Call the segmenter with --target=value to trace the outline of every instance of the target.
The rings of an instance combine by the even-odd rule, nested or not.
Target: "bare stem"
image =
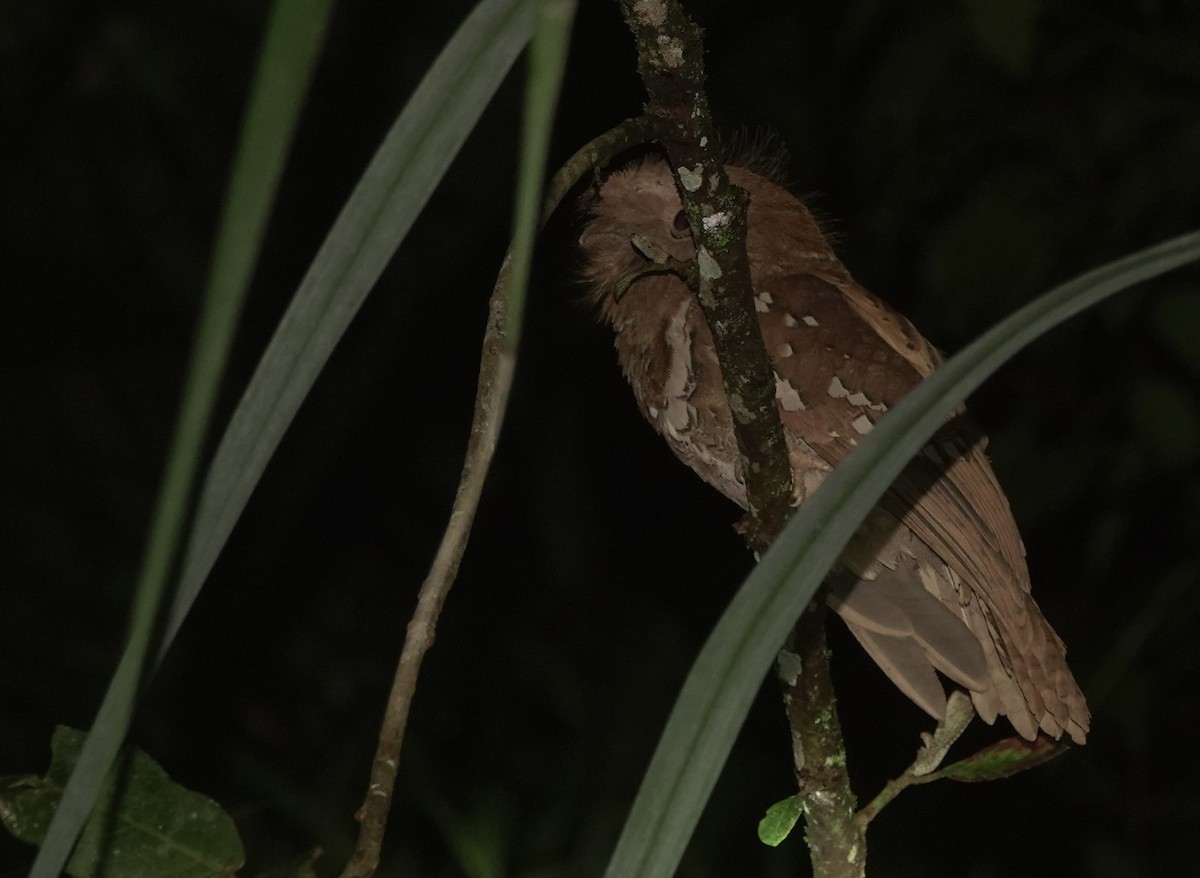
[[[507,289],[510,258],[506,255],[490,300],[488,321],[485,331],[473,421],[458,489],[446,529],[428,574],[419,591],[416,609],[407,627],[406,636],[387,703],[365,800],[358,814],[360,831],[354,854],[342,872],[342,878],[369,878],[377,869],[396,779],[400,752],[422,661],[433,642],[437,621],[465,551],[485,479],[495,451],[515,369],[516,351],[507,334]],[[645,125],[639,120],[631,120],[598,137],[577,152],[549,183],[542,219],[543,224],[572,187],[597,164],[645,138]]]
[[[356,851],[342,873],[342,878],[365,878],[374,874],[378,864],[394,789],[400,751],[422,660],[432,643],[441,609],[455,577],[467,543],[483,485],[496,446],[515,367],[515,352],[504,344],[505,291],[509,261],[506,257],[493,294],[486,331],[475,413],[463,471],[449,521],[427,577],[421,587],[414,613],[410,621],[386,708],[364,804],[357,815],[361,823]]]
[[[863,830],[878,813],[907,787],[927,783],[940,778],[936,770],[940,765],[950,748],[968,726],[975,715],[970,697],[960,690],[954,690],[948,699],[944,715],[932,733],[922,733],[922,743],[913,762],[902,775],[889,781],[879,793],[855,817],[855,821]]]

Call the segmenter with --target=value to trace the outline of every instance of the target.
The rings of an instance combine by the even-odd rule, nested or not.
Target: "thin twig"
[[[506,256],[491,300],[474,417],[462,475],[447,526],[428,575],[420,590],[416,608],[409,624],[388,701],[371,771],[367,796],[357,816],[361,822],[359,840],[354,854],[343,872],[343,878],[368,878],[377,868],[394,788],[400,751],[422,660],[433,641],[436,624],[466,547],[484,481],[495,450],[515,368],[516,352],[505,344],[505,290],[510,260]]]
[[[948,699],[944,715],[932,733],[922,733],[923,742],[913,762],[902,775],[887,782],[882,790],[855,817],[855,821],[863,830],[878,813],[907,787],[927,783],[940,778],[935,770],[940,766],[950,748],[966,729],[976,714],[970,697],[960,690],[954,690]]]
[[[428,574],[419,592],[416,608],[409,623],[386,709],[372,766],[366,798],[358,814],[360,831],[354,854],[342,872],[342,878],[370,878],[378,866],[399,763],[399,757],[422,660],[432,644],[437,622],[466,548],[482,489],[498,441],[516,363],[516,351],[507,334],[507,287],[510,256],[506,254],[489,305],[489,317],[485,331],[473,421],[460,480],[448,523]],[[601,135],[576,153],[549,183],[542,218],[543,224],[574,185],[600,163],[645,138],[646,127],[642,120],[630,120]]]

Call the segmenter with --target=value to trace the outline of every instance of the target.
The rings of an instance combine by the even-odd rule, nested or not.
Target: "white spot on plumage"
[[[693,302],[687,298],[669,319],[665,336],[670,355],[667,377],[663,387],[667,405],[664,415],[664,429],[675,434],[688,429],[694,410],[688,401],[694,387],[691,354],[691,338],[686,324],[688,312]]]
[[[860,407],[865,407],[874,411],[887,412],[887,405],[880,403],[876,404],[871,402],[867,396],[861,392],[855,392],[847,395],[847,402],[852,405]]]
[[[802,318],[805,324],[811,327],[815,327],[819,325],[819,322],[812,315],[806,315]]]
[[[779,401],[781,406],[784,411],[804,411],[805,407],[798,393],[795,389],[787,380],[783,379],[776,375],[776,387],[775,398]]]
[[[784,323],[785,327],[789,328],[793,328],[797,326],[797,322],[794,316],[789,312],[785,312],[784,317]]]
[[[831,381],[827,392],[833,399],[846,397],[849,393],[838,377],[834,376]]]
[[[785,342],[776,348],[776,353],[779,357],[784,358],[790,357],[793,355],[794,351],[790,343]]]
[[[873,424],[869,418],[865,415],[861,415],[852,422],[853,428],[860,434],[865,435],[869,433],[873,427]]]

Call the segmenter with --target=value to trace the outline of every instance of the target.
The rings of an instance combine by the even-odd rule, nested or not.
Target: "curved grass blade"
[[[482,0],[468,16],[431,67],[379,147],[318,252],[267,347],[227,427],[208,472],[187,547],[178,592],[168,620],[163,649],[172,641],[282,436],[349,323],[399,245],[520,52],[532,36],[536,0]]]
[[[510,251],[512,258],[509,268],[505,344],[514,350],[519,341],[535,239],[541,223],[541,203],[552,124],[564,73],[576,0],[540,0],[536,30],[530,45],[525,114],[523,118],[521,151],[514,210],[514,228]]]
[[[1200,258],[1200,234],[1187,234],[1102,266],[1048,292],[991,329],[943,365],[887,414],[798,511],[732,600],[690,670],[645,776],[605,875],[611,878],[669,878],[674,872],[752,702],[787,633],[861,521],[919,449],[962,401],[1005,361],[1046,331],[1116,292]]]
[[[245,115],[240,140],[220,221],[192,357],[135,593],[128,642],[31,871],[32,878],[50,878],[61,872],[87,819],[125,735],[150,651],[170,569],[176,554],[212,410],[238,318],[305,95],[322,43],[331,0],[280,0],[274,5]]]

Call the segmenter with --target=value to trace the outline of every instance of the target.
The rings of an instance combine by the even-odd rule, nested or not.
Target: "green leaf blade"
[[[1200,233],[1190,233],[1112,262],[1046,293],[1000,323],[948,361],[888,413],[796,513],[735,596],[694,663],[671,714],[606,871],[607,878],[669,878],[674,872],[754,697],[790,627],[808,602],[859,524],[912,457],[957,406],[996,369],[1032,340],[1080,311],[1121,290],[1200,258]]]
[[[386,136],[326,238],[287,309],[235,411],[210,466],[185,555],[179,590],[170,614],[165,641],[168,645],[195,599],[280,440],[353,317],[413,223],[533,31],[535,0],[482,0],[470,14],[441,53]]]
[[[515,349],[519,341],[535,239],[540,224],[543,183],[554,114],[564,74],[575,7],[575,0],[540,0],[536,27],[530,46],[522,135],[522,147],[514,206],[513,232],[508,284],[505,343],[510,350]]]
[[[340,336],[532,32],[534,0],[483,0],[463,23],[400,116],[355,190],[301,285],[231,421],[208,472],[185,551],[181,574],[157,653],[160,658],[176,634],[275,448]],[[134,613],[136,630],[111,681],[83,752],[30,878],[53,878],[62,870],[126,732],[140,682],[146,678],[150,630],[176,546],[188,489],[163,489],[172,500],[155,511],[155,528],[167,536],[152,539],[145,564],[155,583],[148,599],[139,598]],[[222,289],[229,279],[250,273],[237,233],[218,233],[218,253],[227,253],[229,262],[215,262],[210,289]],[[271,31],[286,26],[295,38],[313,37],[311,29],[279,18],[328,12],[325,0],[276,0]],[[172,456],[166,481],[177,483],[185,476],[189,486],[194,462]],[[202,434],[186,410],[176,432],[198,451]],[[239,156],[233,180],[251,184],[264,166]],[[265,57],[254,88],[287,82],[289,77],[269,76]],[[250,105],[269,115],[282,104],[255,96]],[[215,381],[224,366],[192,366]],[[256,213],[250,208],[227,211],[226,220]],[[295,71],[291,79],[307,85],[309,71]]]
[[[251,92],[218,231],[192,357],[136,589],[127,644],[33,868],[31,878],[52,878],[62,871],[128,729],[137,692],[148,675],[146,669],[171,567],[176,557],[213,408],[233,336],[309,82],[322,44],[332,0],[275,0]]]

